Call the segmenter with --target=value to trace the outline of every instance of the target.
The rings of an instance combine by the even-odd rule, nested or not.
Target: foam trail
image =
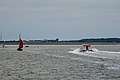
[[[94,57],[103,58],[107,58],[111,59],[115,58],[116,59],[120,59],[120,52],[116,52],[104,51],[100,51],[95,48],[91,49],[93,50],[93,52],[89,51],[84,52],[80,52],[80,49],[78,48],[72,51],[69,51],[69,53],[77,54],[87,56]]]
[[[95,48],[92,48],[92,49],[94,52],[98,52],[99,50]]]
[[[70,53],[79,53],[80,52],[80,48],[78,48],[72,51],[67,51]]]

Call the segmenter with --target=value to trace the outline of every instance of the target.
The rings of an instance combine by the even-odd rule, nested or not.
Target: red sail
[[[23,42],[20,38],[19,47],[19,48],[23,48]]]

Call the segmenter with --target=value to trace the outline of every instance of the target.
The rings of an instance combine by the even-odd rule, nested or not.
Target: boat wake
[[[112,58],[119,59],[120,59],[120,52],[116,52],[106,51],[101,51],[95,48],[92,49],[92,51],[89,51],[81,52],[81,49],[80,48],[76,48],[78,49],[74,49],[73,51],[68,51],[68,53],[71,53],[81,55],[93,57],[103,58],[107,58],[114,59]]]
[[[120,52],[105,51],[102,51],[95,48],[90,48],[89,50],[90,45],[88,44],[84,44],[83,47],[83,49],[78,48],[73,50],[74,51],[68,51],[68,53],[76,54],[77,55],[81,55],[81,57],[73,58],[75,60],[88,61],[86,62],[101,64],[99,65],[104,66],[104,68],[112,70],[119,70],[120,68],[120,63],[119,65],[120,57]]]
[[[81,53],[91,53],[96,52],[100,52],[98,49],[94,48],[93,47],[92,51],[81,52],[81,50],[82,49],[78,48],[72,51],[67,51],[70,53],[80,54]]]

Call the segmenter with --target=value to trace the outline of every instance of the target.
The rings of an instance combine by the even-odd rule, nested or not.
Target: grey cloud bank
[[[18,38],[18,34],[21,33],[24,39],[28,38],[29,39],[43,39],[47,38],[48,39],[58,38],[63,39],[78,39],[83,38],[102,37],[120,37],[120,26],[119,28],[120,24],[120,1],[118,0],[43,0],[0,0],[0,32],[4,33],[3,34],[3,38],[6,39],[16,39]]]

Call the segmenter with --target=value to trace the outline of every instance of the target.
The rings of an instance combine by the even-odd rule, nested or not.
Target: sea
[[[69,53],[69,51],[74,51],[75,49],[82,48],[82,46],[80,45],[29,45],[29,47],[25,47],[24,46],[23,51],[17,51],[18,46],[17,45],[11,46],[13,45],[6,45],[5,48],[0,48],[0,80],[120,80],[120,45],[92,45],[91,47],[95,49],[99,50],[99,52],[89,53],[78,53],[80,52],[74,53]]]

